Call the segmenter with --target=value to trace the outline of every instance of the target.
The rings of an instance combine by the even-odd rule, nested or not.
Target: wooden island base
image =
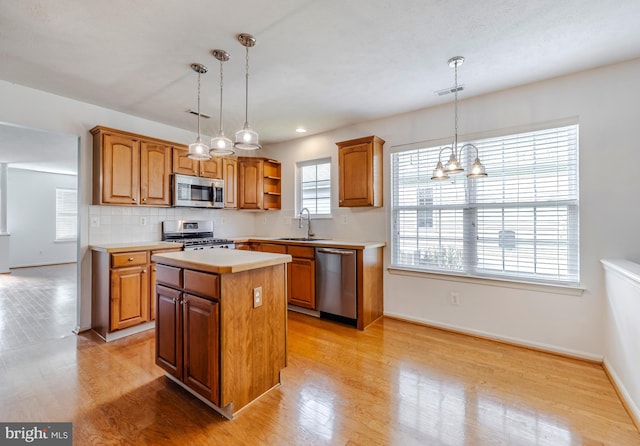
[[[242,409],[273,388],[280,385],[280,372],[286,365],[287,297],[286,293],[287,279],[286,263],[292,258],[288,255],[229,250],[210,250],[171,253],[152,256],[157,265],[156,364],[164,369],[170,378],[224,416],[230,419]]]

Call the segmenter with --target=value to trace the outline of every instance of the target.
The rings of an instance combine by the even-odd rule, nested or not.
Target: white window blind
[[[77,237],[77,190],[71,189],[56,188],[56,240],[62,241],[67,240],[75,240]]]
[[[307,208],[311,215],[331,215],[331,166],[330,159],[322,159],[320,160],[305,161],[297,164],[298,168],[299,188],[299,206],[298,213],[302,208]]]
[[[574,125],[474,141],[489,176],[481,179],[468,179],[463,173],[443,182],[430,180],[441,147],[422,148],[392,154],[393,219],[392,262],[394,266],[436,272],[443,272],[474,276],[571,285],[579,284],[578,146],[578,127]],[[475,152],[462,152],[467,166],[472,163]]]

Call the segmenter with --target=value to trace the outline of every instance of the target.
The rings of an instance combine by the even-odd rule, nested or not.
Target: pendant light
[[[458,87],[457,68],[466,60],[461,56],[452,57],[448,62],[449,66],[454,68],[454,78],[455,82],[454,91],[454,136],[453,145],[442,148],[440,151],[437,165],[433,172],[432,180],[444,180],[449,179],[449,175],[463,172],[464,168],[458,158],[458,154],[461,157],[463,150],[474,149],[476,157],[467,175],[468,178],[478,178],[487,176],[486,170],[479,159],[478,148],[474,145],[469,143],[464,145],[458,150],[457,132],[458,130]],[[441,160],[441,156],[444,150],[450,150],[451,154],[447,163],[443,166]]]
[[[232,141],[224,135],[223,128],[223,63],[229,60],[230,56],[225,50],[215,49],[211,53],[220,63],[220,97],[219,120],[219,129],[216,137],[211,139],[211,148],[209,152],[210,156],[227,156],[235,154]]]
[[[194,160],[208,160],[211,158],[209,154],[209,147],[201,141],[200,128],[200,95],[201,75],[207,72],[207,69],[203,64],[195,63],[190,66],[198,75],[198,80],[197,113],[197,130],[198,132],[196,141],[189,146],[187,157]]]
[[[245,85],[245,122],[243,128],[235,133],[235,148],[245,150],[256,150],[261,148],[259,141],[258,133],[251,129],[248,123],[248,91],[249,69],[249,48],[254,46],[256,42],[255,37],[249,34],[243,33],[238,35],[239,42],[246,48]]]

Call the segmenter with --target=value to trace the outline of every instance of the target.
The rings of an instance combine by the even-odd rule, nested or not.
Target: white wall
[[[77,189],[77,176],[41,172],[12,168],[8,168],[7,220],[8,230],[11,235],[10,268],[75,262],[77,257],[77,242],[55,242],[56,218],[56,188]]]
[[[89,209],[91,202],[92,185],[91,181],[92,153],[92,142],[89,130],[95,126],[100,125],[177,142],[188,143],[194,139],[194,133],[89,104],[0,80],[0,122],[80,136],[79,163],[79,201],[80,223],[78,288],[80,296],[78,308],[79,329],[90,328],[91,310],[91,265],[89,249]],[[239,212],[235,218],[241,219],[243,223],[238,225],[243,230],[252,226],[255,214],[248,212]]]
[[[636,136],[640,98],[637,80],[640,76],[640,60],[627,62],[461,101],[459,105],[459,130],[464,139],[495,131],[508,132],[559,120],[576,119],[579,124],[580,158],[580,178],[581,284],[586,290],[580,295],[566,294],[554,289],[497,287],[488,282],[481,284],[422,276],[408,276],[390,272],[385,272],[385,314],[458,329],[593,359],[601,360],[604,352],[603,337],[604,285],[599,259],[606,257],[640,259],[640,207],[636,206],[640,189],[640,178],[637,174],[640,158]],[[384,154],[385,206],[383,210],[336,209],[335,214],[348,216],[349,225],[340,224],[341,218],[314,223],[320,236],[390,241],[390,149],[395,146],[451,137],[453,106],[449,104],[366,123],[269,147],[270,156],[283,161],[283,209],[281,217],[271,216],[284,222],[292,215],[293,197],[285,192],[293,190],[295,161],[332,156],[333,165],[333,193],[337,194],[337,149],[334,142],[375,134],[386,141]],[[268,227],[257,221],[255,227],[266,235],[279,232],[282,227]],[[450,292],[460,292],[460,305],[455,307],[448,303]],[[391,250],[387,247],[384,261],[389,267]],[[466,92],[472,92],[473,86],[468,84]]]

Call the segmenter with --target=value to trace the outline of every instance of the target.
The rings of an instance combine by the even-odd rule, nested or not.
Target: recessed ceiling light
[[[304,133],[308,131],[305,128],[299,127],[297,129],[296,127],[296,132],[299,133]]]

